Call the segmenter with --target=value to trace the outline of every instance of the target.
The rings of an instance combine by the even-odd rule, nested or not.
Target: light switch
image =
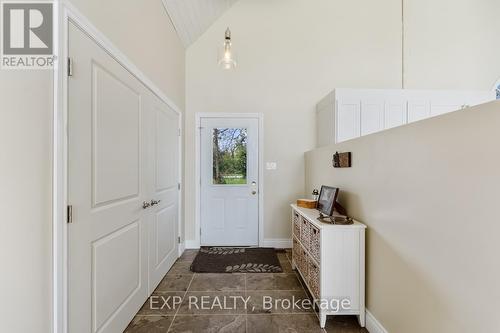
[[[277,168],[277,163],[275,162],[266,162],[266,169],[269,170],[276,170]]]

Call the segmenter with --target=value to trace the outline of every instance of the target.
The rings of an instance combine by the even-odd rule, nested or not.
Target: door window
[[[213,184],[218,185],[242,185],[247,184],[247,128],[214,128],[212,132],[213,148],[213,153],[212,157],[213,163]]]

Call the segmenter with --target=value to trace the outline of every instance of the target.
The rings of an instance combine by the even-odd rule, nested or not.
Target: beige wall
[[[498,34],[500,30],[500,21],[498,17],[500,10],[500,1],[496,0],[405,0],[405,84],[407,88],[442,89],[490,89],[500,77],[500,46]]]
[[[1,155],[0,172],[2,176],[0,190],[0,209],[2,216],[0,227],[0,255],[2,266],[0,282],[0,307],[2,332],[36,332],[45,333],[51,331],[52,235],[51,207],[52,201],[52,73],[48,71],[10,71],[0,70],[0,147]],[[159,0],[125,1],[74,0],[75,5],[161,89],[183,110],[184,106],[185,72],[185,51],[173,28]]]
[[[500,120],[500,101],[434,118],[306,153],[306,190],[309,191],[323,184],[341,187],[340,201],[351,216],[367,224],[367,307],[389,332],[420,333],[490,332],[498,331],[497,313],[500,308],[500,267],[497,262],[500,245],[497,239],[500,229],[498,214],[500,157],[498,151]],[[335,169],[331,166],[332,155],[337,151],[350,151],[353,155],[353,168]]]
[[[301,153],[313,147],[315,142],[315,104],[334,88],[400,88],[402,84],[402,0],[371,1],[367,0],[342,1],[338,0],[240,0],[187,50],[186,167],[186,202],[195,202],[194,142],[195,112],[262,112],[265,116],[265,161],[278,161],[278,171],[265,171],[265,238],[290,238],[290,233],[287,221],[288,203],[304,195],[304,164]],[[500,45],[493,36],[500,30],[500,22],[497,18],[500,2],[493,0],[404,0],[405,16],[405,87],[410,88],[489,89],[500,75]],[[221,44],[224,31],[229,26],[233,33],[233,44],[238,55],[239,67],[233,72],[223,71],[216,66],[217,47]],[[185,211],[187,239],[194,239],[194,210],[190,206]]]
[[[248,0],[240,0],[224,15],[194,44],[187,50],[186,133],[186,202],[195,202],[195,173],[194,164],[195,112],[260,112],[264,114],[264,161],[276,161],[279,168],[275,171],[265,171],[264,234],[265,239],[289,239],[288,216],[288,204],[304,193],[304,173],[303,152],[313,147],[315,140],[314,104],[336,86],[371,87],[398,87],[401,80],[400,6],[393,0],[374,1]],[[234,47],[238,54],[239,66],[235,71],[224,71],[217,67],[217,47],[221,44],[227,25],[233,31]],[[186,211],[186,234],[188,239],[194,239],[194,211],[191,205]]]

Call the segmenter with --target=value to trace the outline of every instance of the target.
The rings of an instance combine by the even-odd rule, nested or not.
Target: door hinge
[[[67,223],[72,223],[73,221],[73,209],[72,205],[68,205],[67,208]]]
[[[181,238],[179,235],[178,240],[178,244],[182,243],[181,242]]]
[[[181,130],[179,127],[178,131],[178,135],[180,138],[181,134]]]
[[[181,188],[181,183],[178,183],[178,190],[182,189]]]
[[[68,74],[67,72],[68,77],[72,77],[73,75],[73,62],[72,58],[68,57],[68,64],[67,62],[68,70]]]

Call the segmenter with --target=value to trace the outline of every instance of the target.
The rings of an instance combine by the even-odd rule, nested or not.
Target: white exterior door
[[[146,300],[149,294],[169,268],[177,254],[177,212],[178,198],[177,183],[178,145],[177,115],[170,110],[149,90],[89,37],[71,23],[69,29],[69,54],[74,64],[73,73],[68,82],[68,204],[73,207],[73,221],[68,226],[68,326],[71,333],[122,332]]]
[[[200,166],[201,170],[201,245],[222,246],[258,246],[259,209],[258,180],[259,172],[259,156],[258,152],[259,132],[259,120],[255,118],[201,118],[201,146]]]

